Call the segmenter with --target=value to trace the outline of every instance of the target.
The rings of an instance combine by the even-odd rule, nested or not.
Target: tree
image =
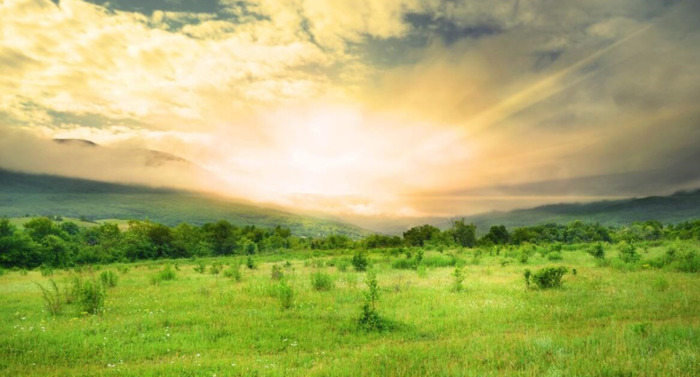
[[[473,223],[468,225],[466,224],[464,219],[453,222],[452,227],[452,234],[455,242],[461,246],[466,247],[474,247],[476,244],[476,227]]]
[[[207,223],[202,226],[202,229],[205,235],[206,240],[211,244],[215,255],[230,255],[234,253],[237,245],[237,236],[236,234],[237,228],[227,221],[225,220],[221,220],[215,223]]]
[[[510,243],[510,235],[505,226],[503,225],[496,226],[492,226],[489,231],[490,232],[481,239],[488,242],[489,241],[496,245],[502,245]]]
[[[410,228],[410,229],[403,233],[404,239],[408,245],[415,246],[424,246],[425,242],[430,240],[437,234],[441,232],[437,227],[430,225],[426,224],[424,225]]]

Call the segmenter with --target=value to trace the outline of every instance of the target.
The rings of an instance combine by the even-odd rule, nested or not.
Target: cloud
[[[378,215],[451,215],[493,208],[517,207],[518,190],[510,190],[508,200],[481,198],[461,202],[445,197],[445,192],[470,192],[476,188],[525,185],[532,182],[641,171],[673,165],[679,151],[691,150],[700,140],[696,99],[700,97],[700,32],[696,2],[639,0],[462,2],[431,0],[336,1],[266,0],[174,3],[129,1],[105,2],[14,0],[0,3],[0,128],[30,129],[45,136],[89,138],[111,147],[153,149],[177,154],[219,175],[235,195],[311,210]],[[53,166],[43,170],[103,179],[137,181],[142,168],[109,176],[95,164],[69,172]],[[41,156],[41,143],[17,138],[28,145],[24,150]],[[36,171],[45,159],[26,165],[14,158],[11,166]],[[60,161],[82,158],[81,152],[70,153]],[[523,191],[529,203],[538,201]]]

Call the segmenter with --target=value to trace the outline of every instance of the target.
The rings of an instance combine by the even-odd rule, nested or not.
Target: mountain
[[[588,203],[574,203],[547,205],[537,207],[506,212],[494,212],[464,217],[466,221],[474,223],[480,232],[485,232],[493,225],[504,225],[509,228],[550,223],[556,223],[565,224],[575,220],[580,220],[586,222],[597,222],[604,225],[611,225],[615,226],[629,224],[635,221],[656,220],[666,223],[676,223],[688,220],[700,218],[700,189],[692,191],[683,191],[667,196],[653,196],[620,200],[603,201]],[[449,227],[449,221],[444,221],[438,225],[442,227]]]
[[[225,219],[236,225],[254,225],[264,227],[273,227],[277,225],[290,228],[295,235],[316,237],[331,234],[343,234],[357,239],[369,232],[361,228],[341,222],[294,214],[283,210],[267,208],[214,195],[174,189],[156,188],[146,186],[119,184],[49,175],[21,173],[0,169],[0,216],[13,217],[44,215],[59,215],[78,218],[83,217],[95,220],[102,219],[146,219],[170,225],[175,225],[183,222],[198,224]]]

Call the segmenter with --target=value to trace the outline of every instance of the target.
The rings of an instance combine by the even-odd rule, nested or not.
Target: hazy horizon
[[[9,0],[0,4],[0,168],[109,181],[203,190],[299,210],[349,217],[446,217],[553,203],[663,194],[699,187],[700,131],[700,5],[694,1],[556,1],[457,2],[436,0],[332,1],[89,1]],[[101,145],[97,148],[52,142],[54,138],[86,139]],[[188,161],[150,154],[149,150],[161,151]]]

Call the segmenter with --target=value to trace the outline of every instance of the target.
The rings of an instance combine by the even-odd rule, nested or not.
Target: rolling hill
[[[676,193],[668,196],[653,196],[620,200],[603,201],[587,203],[569,203],[539,206],[534,208],[517,210],[505,212],[493,212],[470,216],[465,216],[466,221],[475,223],[479,232],[486,232],[491,225],[504,225],[509,228],[532,225],[551,223],[567,224],[575,220],[580,220],[586,222],[597,222],[604,225],[616,226],[629,224],[635,221],[656,220],[666,223],[676,223],[688,220],[700,218],[700,190],[695,190]],[[442,227],[449,227],[449,220],[438,224]]]
[[[13,217],[48,215],[58,215],[77,218],[84,217],[94,220],[105,219],[146,219],[170,225],[186,222],[194,224],[200,224],[224,219],[236,225],[254,225],[264,227],[273,227],[277,225],[290,228],[296,236],[322,236],[330,234],[341,234],[356,238],[368,233],[362,228],[337,221],[295,214],[281,210],[262,207],[254,204],[212,195],[173,189],[155,188],[144,186],[118,184],[48,175],[21,173],[0,169],[0,216]]]

